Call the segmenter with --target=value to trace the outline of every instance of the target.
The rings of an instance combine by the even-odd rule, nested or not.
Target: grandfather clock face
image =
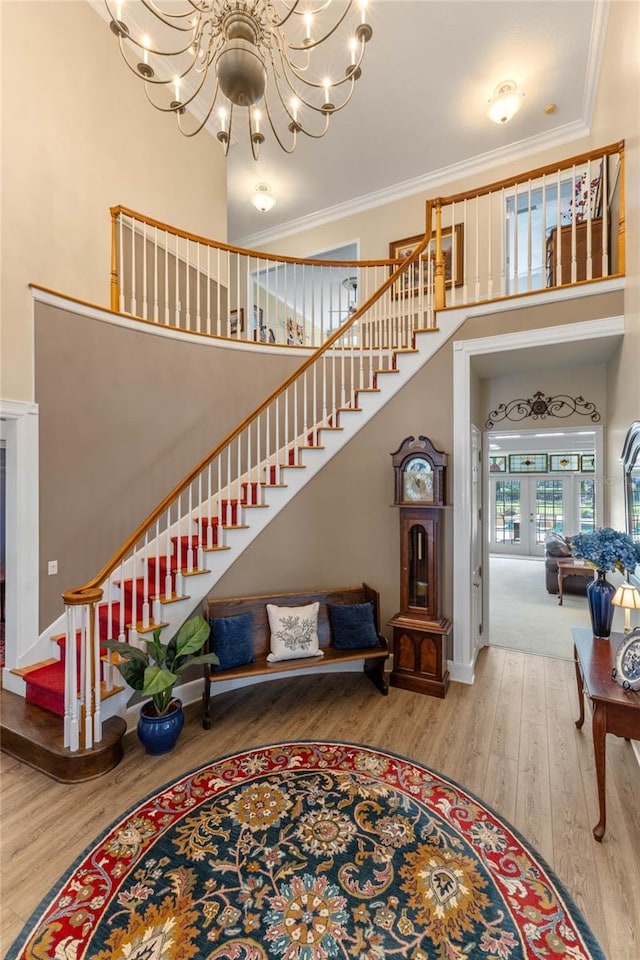
[[[404,501],[414,503],[434,503],[434,474],[432,464],[425,457],[413,457],[407,461],[403,468],[402,477],[402,497]]]

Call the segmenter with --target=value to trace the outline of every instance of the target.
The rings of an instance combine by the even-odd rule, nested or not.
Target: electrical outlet
[[[58,572],[58,561],[48,561],[48,575],[56,575]]]

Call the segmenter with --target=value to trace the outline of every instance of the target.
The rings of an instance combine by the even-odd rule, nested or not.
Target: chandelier
[[[180,132],[191,138],[211,121],[227,156],[233,137],[233,124],[239,112],[245,114],[250,145],[256,161],[268,127],[285,153],[294,151],[299,132],[316,139],[326,134],[331,116],[349,104],[361,69],[366,44],[372,38],[372,28],[366,21],[366,0],[255,0],[105,0],[112,32],[116,35],[124,60],[135,75],[143,81],[149,102],[160,111],[175,114]],[[317,61],[321,46],[330,62],[341,66],[321,73]]]

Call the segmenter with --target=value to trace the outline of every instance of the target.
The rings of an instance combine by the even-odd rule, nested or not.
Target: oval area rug
[[[58,960],[187,960],[192,957],[220,960],[300,960],[409,958],[413,960],[520,960],[524,958],[606,960],[566,890],[530,846],[492,810],[452,781],[411,760],[365,746],[332,742],[287,742],[235,753],[183,776],[137,804],[86,850],[41,904],[7,955],[9,959],[54,957]]]

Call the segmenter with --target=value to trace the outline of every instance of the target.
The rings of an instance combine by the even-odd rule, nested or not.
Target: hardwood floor
[[[474,686],[452,683],[445,701],[394,688],[384,700],[362,674],[322,675],[280,680],[213,697],[213,729],[205,732],[200,725],[199,704],[191,704],[177,750],[164,757],[147,757],[134,734],[126,739],[124,760],[104,778],[78,785],[62,785],[3,754],[1,761],[1,943],[3,956],[36,905],[92,839],[142,797],[178,775],[234,750],[281,740],[332,739],[369,744],[414,758],[455,780],[490,804],[530,841],[564,883],[580,907],[609,960],[636,960],[640,955],[640,770],[629,743],[614,737],[607,738],[607,831],[602,845],[595,842],[590,831],[598,818],[590,718],[579,732],[574,724],[578,711],[573,663],[491,646],[481,652]]]

